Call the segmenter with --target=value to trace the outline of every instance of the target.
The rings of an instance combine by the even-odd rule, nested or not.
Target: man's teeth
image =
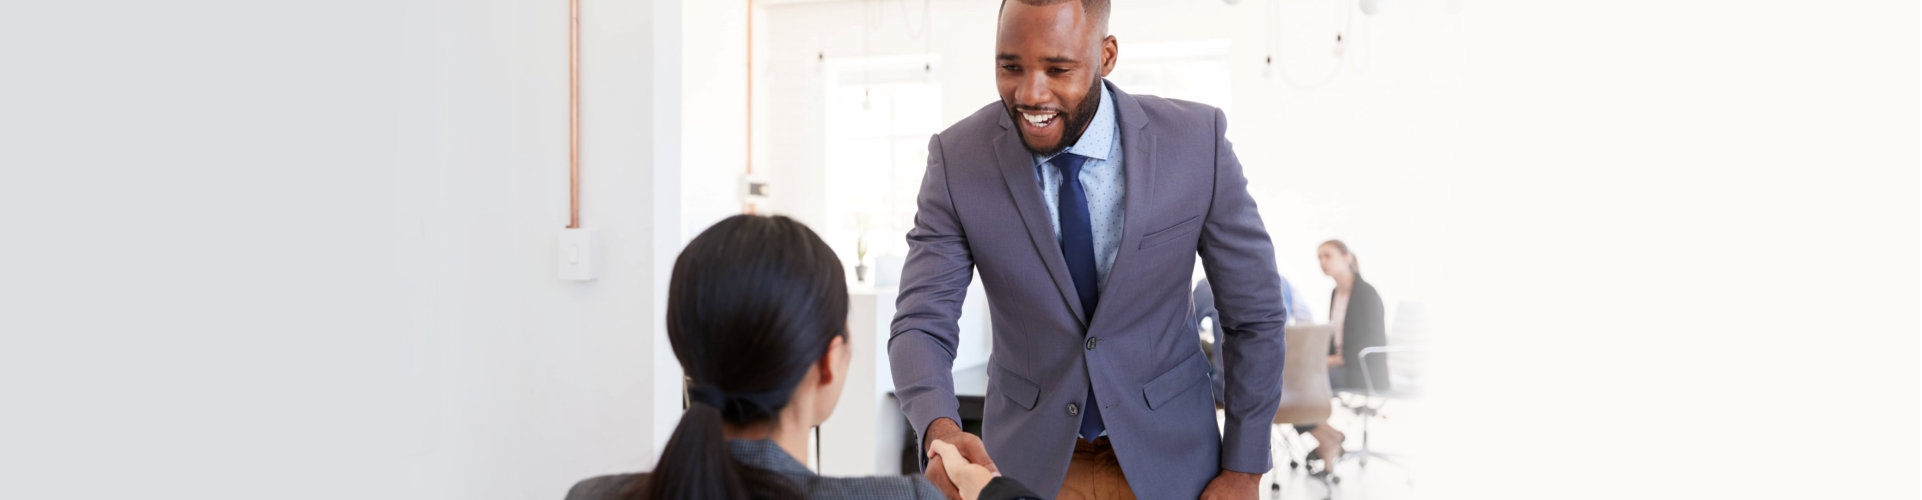
[[[1031,114],[1023,113],[1024,118],[1034,125],[1039,126],[1044,124],[1053,118],[1056,115],[1052,113],[1046,114]]]

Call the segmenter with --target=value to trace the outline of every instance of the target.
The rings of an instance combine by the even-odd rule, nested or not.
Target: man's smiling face
[[[1004,2],[997,38],[996,81],[1004,106],[1017,126],[1025,146],[1036,153],[1051,154],[1072,146],[1086,128],[1099,107],[1101,78],[1112,70],[1117,46],[1114,37],[1105,35],[1105,21],[1085,12],[1080,1],[1072,0],[1046,5],[1032,5],[1016,0]]]

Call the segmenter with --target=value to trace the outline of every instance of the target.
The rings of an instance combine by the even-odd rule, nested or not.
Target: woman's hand
[[[1345,363],[1341,355],[1329,355],[1327,359],[1327,365],[1331,367],[1336,367],[1343,366]]]
[[[993,472],[983,466],[968,462],[954,445],[936,438],[929,447],[930,459],[938,455],[944,464],[947,476],[958,488],[964,500],[978,500],[980,493],[990,480],[1000,475],[998,472]]]

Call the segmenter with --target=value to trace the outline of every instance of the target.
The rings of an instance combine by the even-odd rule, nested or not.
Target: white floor
[[[1290,468],[1288,457],[1283,454],[1284,443],[1277,431],[1275,469],[1263,477],[1265,498],[1293,500],[1391,500],[1419,498],[1418,459],[1396,451],[1407,447],[1409,437],[1396,432],[1410,427],[1405,423],[1419,416],[1419,402],[1397,401],[1386,406],[1367,425],[1370,450],[1380,457],[1364,460],[1358,453],[1362,448],[1363,427],[1360,419],[1347,409],[1336,407],[1330,423],[1347,434],[1345,448],[1351,456],[1341,461],[1334,469],[1334,476],[1339,481],[1327,482],[1309,475],[1304,468]],[[1315,445],[1314,437],[1295,435],[1296,453],[1306,452]],[[1279,482],[1279,490],[1267,486]],[[1281,431],[1293,435],[1292,427]]]

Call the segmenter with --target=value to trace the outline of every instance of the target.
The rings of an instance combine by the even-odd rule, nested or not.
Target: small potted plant
[[[865,242],[865,234],[861,234],[857,239],[857,265],[855,269],[858,282],[867,283],[867,272],[869,268],[865,262],[865,257],[869,248]]]

